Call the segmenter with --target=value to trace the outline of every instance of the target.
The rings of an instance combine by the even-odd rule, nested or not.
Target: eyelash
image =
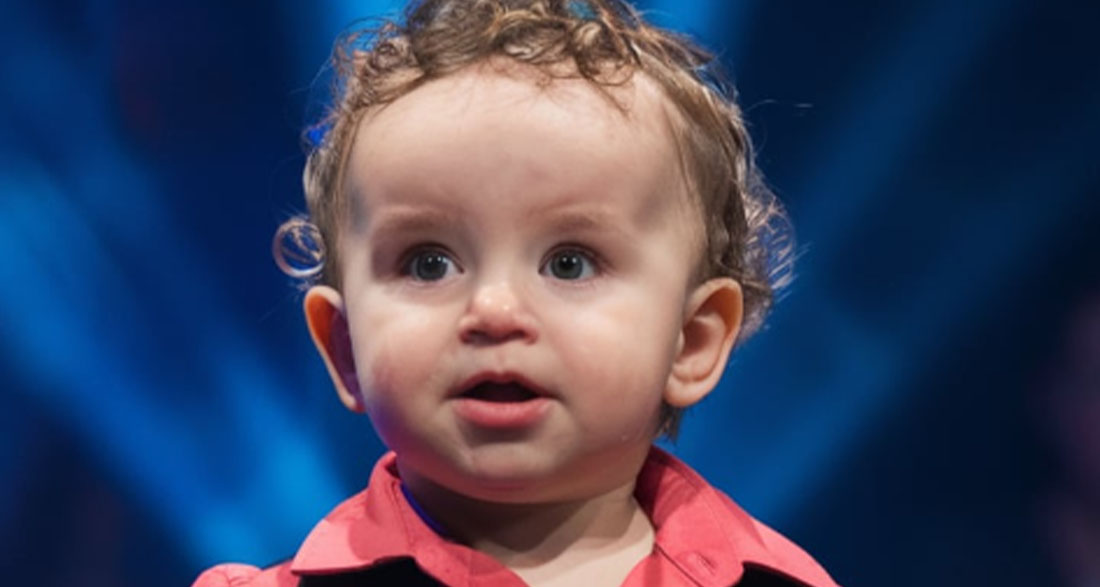
[[[464,270],[455,260],[453,255],[440,246],[434,245],[416,246],[403,256],[399,266],[399,274],[418,282],[429,283],[444,280],[450,273],[449,269],[461,274]],[[444,269],[444,273],[436,278],[426,278],[417,275],[417,262],[426,258],[431,254],[445,259],[450,267]]]
[[[545,275],[564,281],[573,281],[584,282],[600,275],[604,272],[604,263],[600,257],[586,248],[578,245],[563,245],[552,250],[546,257],[539,267],[539,273]],[[570,254],[581,258],[583,263],[587,263],[591,273],[590,275],[583,275],[584,268],[582,266],[582,275],[575,278],[566,278],[550,274],[552,270],[551,263],[562,254]]]
[[[537,273],[563,281],[585,282],[602,274],[605,269],[605,264],[599,256],[585,247],[577,245],[562,245],[551,250],[539,265]],[[399,274],[418,282],[429,283],[443,280],[452,272],[463,273],[464,269],[458,264],[453,255],[440,245],[419,245],[411,249],[401,257],[399,265]],[[580,258],[582,263],[587,263],[586,267],[582,266],[581,275],[572,278],[553,275],[551,263],[564,254],[574,255]],[[434,278],[427,278],[417,275],[417,263],[431,255],[435,255],[444,259],[449,264],[449,268],[444,268],[444,273]],[[589,268],[589,274],[584,274],[585,268]]]

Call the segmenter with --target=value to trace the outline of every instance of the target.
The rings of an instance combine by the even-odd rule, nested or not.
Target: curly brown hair
[[[335,244],[349,203],[340,185],[357,127],[365,114],[397,99],[425,83],[490,59],[504,58],[535,67],[549,78],[582,78],[608,96],[607,88],[627,83],[636,71],[654,79],[674,107],[678,120],[673,129],[684,172],[699,207],[705,235],[705,250],[695,275],[699,281],[724,275],[738,281],[744,293],[744,322],[740,335],[741,342],[758,329],[774,298],[774,292],[792,279],[793,236],[784,210],[755,167],[750,139],[732,88],[717,71],[713,56],[686,38],[647,23],[636,9],[623,0],[425,0],[411,3],[402,21],[388,20],[350,32],[337,42],[331,62],[335,72],[334,99],[324,119],[306,133],[321,136],[312,142],[303,177],[309,217],[292,219],[283,225],[276,240],[276,256],[285,270],[287,250],[315,261],[316,271],[296,274],[340,289],[341,277]],[[680,418],[679,410],[665,406],[660,430],[674,438]]]

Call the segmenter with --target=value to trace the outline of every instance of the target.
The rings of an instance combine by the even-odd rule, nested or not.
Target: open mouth
[[[507,430],[511,433],[523,430],[530,431],[551,414],[553,395],[522,376],[515,373],[483,371],[471,377],[458,387],[452,397],[459,400],[451,404],[458,418],[473,430]]]
[[[494,382],[486,381],[475,385],[461,394],[461,397],[496,403],[503,403],[522,402],[538,398],[539,394],[527,387],[517,382]]]

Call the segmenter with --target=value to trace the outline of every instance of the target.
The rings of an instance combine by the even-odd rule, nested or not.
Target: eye
[[[593,277],[596,272],[596,265],[592,258],[589,254],[577,249],[562,249],[552,253],[539,272],[563,280],[579,280]]]
[[[448,254],[438,249],[424,249],[412,253],[405,262],[402,269],[402,273],[418,281],[439,281],[460,270],[458,266]]]

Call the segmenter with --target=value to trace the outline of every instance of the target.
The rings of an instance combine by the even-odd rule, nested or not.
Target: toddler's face
[[[344,313],[356,375],[348,393],[365,408],[383,441],[397,453],[402,474],[417,475],[466,496],[495,501],[543,501],[573,498],[630,482],[654,439],[662,399],[670,398],[671,372],[684,349],[685,313],[693,312],[690,278],[701,243],[700,223],[691,207],[657,87],[641,75],[622,93],[631,108],[626,117],[583,81],[556,81],[541,88],[527,71],[504,72],[475,68],[422,86],[366,119],[359,129],[344,178],[351,211],[340,242]]]

